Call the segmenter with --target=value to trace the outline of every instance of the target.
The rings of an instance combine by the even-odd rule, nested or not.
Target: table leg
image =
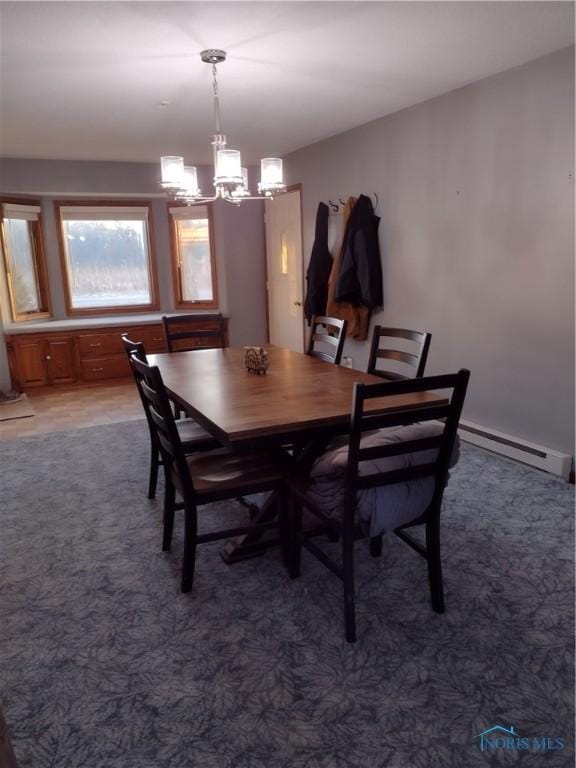
[[[262,532],[255,532],[246,534],[227,541],[220,553],[223,560],[228,564],[232,564],[236,562],[264,554],[267,548],[271,546],[278,546],[281,542],[280,537],[274,539],[261,541]],[[295,461],[301,472],[306,468],[311,468],[314,461],[325,449],[329,436],[323,437],[293,446],[293,454]],[[253,514],[251,508],[256,505],[247,504],[244,500],[242,503],[250,509],[253,524],[271,522],[278,515],[278,504],[287,503],[289,499],[283,500],[278,498],[279,491],[270,494],[257,513]],[[286,559],[286,553],[283,553],[284,559]]]
[[[265,553],[267,547],[280,544],[280,538],[276,538],[269,541],[261,541],[262,532],[255,532],[253,533],[248,533],[227,541],[220,553],[223,560],[228,564],[232,564],[239,561],[259,556]],[[273,521],[277,513],[277,502],[275,493],[271,493],[251,520],[255,524]]]

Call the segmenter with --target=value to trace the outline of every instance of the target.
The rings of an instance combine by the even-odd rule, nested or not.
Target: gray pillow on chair
[[[431,477],[364,490],[357,493],[356,518],[362,525],[368,535],[373,536],[391,531],[417,518],[424,513],[431,502],[434,490],[434,481]],[[348,445],[340,439],[329,445],[325,453],[317,459],[310,473],[311,485],[307,491],[323,513],[330,517],[341,517],[343,512],[345,472],[348,460]],[[377,446],[441,435],[444,425],[438,422],[426,422],[378,430],[367,434],[361,440],[362,449]],[[437,448],[361,462],[358,474],[364,475],[395,470],[428,463],[436,459]],[[457,439],[449,466],[455,466],[459,457],[459,447]]]

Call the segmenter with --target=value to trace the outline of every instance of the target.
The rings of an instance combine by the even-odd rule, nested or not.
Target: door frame
[[[279,197],[284,194],[297,191],[300,196],[300,228],[301,250],[302,263],[301,278],[301,295],[305,298],[304,251],[303,226],[303,196],[301,183],[297,183],[288,186],[280,193],[273,197]],[[265,212],[264,208],[264,242],[265,264],[265,295],[266,317],[267,340],[270,344],[269,292],[268,289],[268,260],[267,237]],[[303,323],[302,332],[303,349],[306,350],[306,336],[305,323]]]

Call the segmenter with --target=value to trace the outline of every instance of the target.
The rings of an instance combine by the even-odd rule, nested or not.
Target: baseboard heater
[[[572,457],[567,454],[531,443],[526,441],[461,419],[459,429],[461,439],[491,451],[530,465],[568,480],[570,476],[572,465]]]

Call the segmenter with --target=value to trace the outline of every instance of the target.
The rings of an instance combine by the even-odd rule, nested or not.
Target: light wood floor
[[[28,436],[61,431],[69,431],[80,428],[144,418],[142,406],[134,383],[131,379],[81,388],[55,387],[28,391],[28,398],[35,412],[34,416],[0,422],[0,439],[9,440]]]

